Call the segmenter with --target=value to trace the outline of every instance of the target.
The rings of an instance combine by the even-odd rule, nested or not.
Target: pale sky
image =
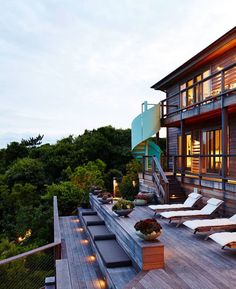
[[[7,142],[43,133],[46,140],[54,140],[65,136],[82,134],[85,129],[91,129],[107,125],[111,125],[117,128],[129,128],[134,117],[140,113],[141,103],[145,100],[151,103],[157,103],[165,96],[149,87],[235,26],[236,0],[224,0],[116,0],[0,0],[0,97],[1,101],[0,112],[0,147],[5,146]]]

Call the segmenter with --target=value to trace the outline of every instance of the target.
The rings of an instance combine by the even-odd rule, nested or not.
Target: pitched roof
[[[179,67],[166,76],[151,87],[156,90],[164,90],[170,86],[173,83],[199,67],[204,64],[213,59],[232,48],[236,46],[236,26],[222,36],[190,59]]]

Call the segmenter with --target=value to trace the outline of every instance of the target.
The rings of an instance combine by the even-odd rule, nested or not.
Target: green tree
[[[71,180],[73,184],[74,184],[81,189],[86,192],[90,191],[91,186],[96,186],[103,187],[104,185],[103,174],[106,166],[104,162],[98,159],[98,160],[92,162],[92,161],[88,162],[86,165],[80,166],[77,167],[71,177]]]
[[[12,164],[6,172],[6,179],[9,186],[11,187],[16,183],[22,183],[20,184],[30,183],[34,185],[43,185],[45,182],[45,175],[43,167],[43,165],[39,160],[28,158],[21,158],[23,159],[19,159]]]
[[[49,205],[52,202],[53,196],[57,196],[58,200],[58,204],[60,212],[60,214],[65,215],[73,214],[75,210],[80,204],[82,201],[83,195],[83,191],[81,188],[74,184],[70,182],[60,182],[60,183],[47,186],[47,193],[42,198],[49,201]]]
[[[138,193],[139,189],[139,183],[138,174],[141,170],[141,163],[138,161],[134,159],[133,158],[126,166],[126,170],[127,172],[125,176],[123,176],[122,181],[119,185],[120,192],[123,198],[131,200],[133,200],[136,194]]]

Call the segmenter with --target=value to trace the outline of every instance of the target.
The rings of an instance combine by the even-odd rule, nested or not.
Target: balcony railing
[[[59,219],[57,202],[57,198],[55,196],[53,200],[54,224],[54,242],[46,245],[21,254],[5,259],[0,261],[0,289],[39,289],[44,288],[45,278],[51,276],[55,276],[55,260],[61,258],[61,234],[59,224]]]
[[[236,83],[235,70],[233,73],[233,77],[228,77],[230,70],[231,70],[236,68],[236,62],[224,68],[223,68],[207,77],[201,80],[196,82],[192,85],[172,95],[161,101],[161,115],[162,119],[176,115],[195,108],[198,108],[200,114],[200,109],[203,105],[220,100],[224,103],[224,98],[229,95],[235,94],[236,90]],[[211,83],[211,91],[209,95],[200,100],[185,106],[182,105],[181,94],[185,92],[187,94],[187,90],[193,89],[194,93],[194,99],[196,99],[196,89],[200,86],[204,86],[202,85],[208,81],[212,82]],[[178,96],[178,106],[175,101],[172,100]],[[198,98],[203,98],[203,94],[199,95]],[[215,87],[213,87],[213,81]]]
[[[186,175],[199,178],[200,183],[202,179],[218,181],[223,183],[232,182],[234,183],[236,180],[236,154],[225,154],[227,155],[219,154],[195,154],[191,155],[179,155],[169,156],[169,161],[172,157],[172,169],[174,175],[178,174],[182,176],[186,176]],[[187,167],[187,158],[191,163],[195,162],[195,168],[192,164],[191,167]]]

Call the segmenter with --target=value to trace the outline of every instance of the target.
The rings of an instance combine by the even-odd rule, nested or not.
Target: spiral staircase
[[[137,159],[142,159],[143,156],[155,156],[159,161],[161,156],[161,151],[159,146],[153,141],[153,137],[160,129],[160,104],[152,105],[151,109],[147,109],[149,104],[145,101],[142,105],[142,112],[133,120],[132,125],[132,152],[133,156]]]
[[[175,176],[171,173],[164,171],[161,165],[161,148],[154,142],[153,137],[159,132],[161,125],[160,104],[151,105],[146,102],[142,103],[142,112],[132,121],[132,153],[134,157],[142,162],[143,170],[139,175],[139,181],[140,191],[155,192],[159,203],[169,203],[175,201],[186,198],[179,183]],[[151,108],[147,109],[149,105]]]

